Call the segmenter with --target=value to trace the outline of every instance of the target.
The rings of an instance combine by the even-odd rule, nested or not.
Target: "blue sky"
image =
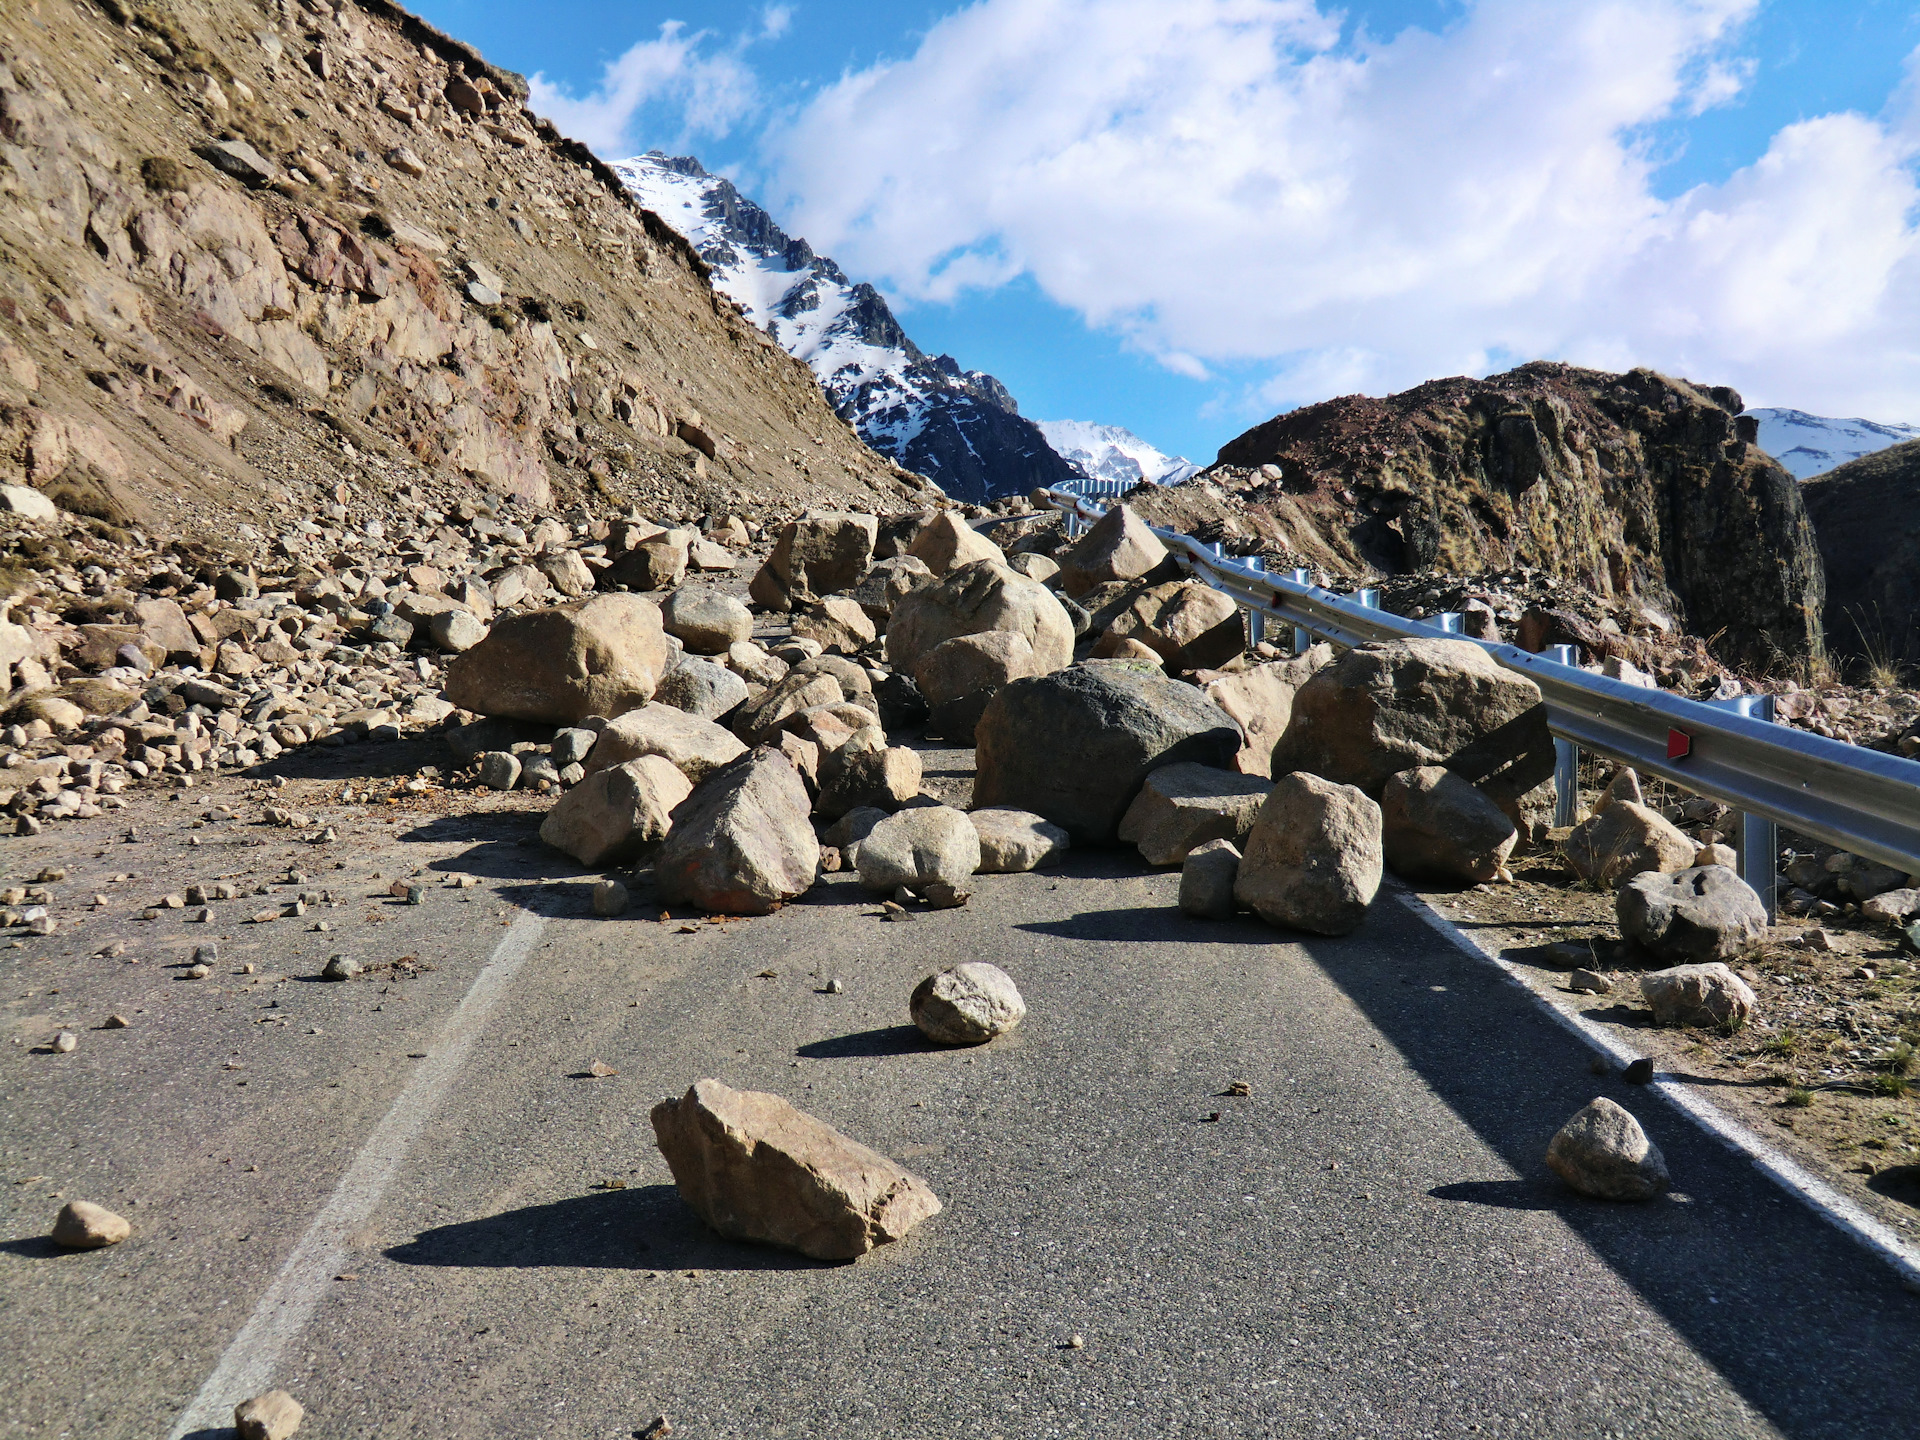
[[[1380,393],[1431,377],[1548,356],[1615,369],[1638,363],[1742,388],[1750,401],[1894,421],[1920,421],[1912,167],[1920,131],[1902,87],[1920,36],[1920,0],[1391,0],[1316,9],[1310,0],[982,0],[982,4],[611,0],[414,0],[423,15],[577,108],[555,117],[610,157],[655,147],[700,155],[858,277],[880,284],[919,344],[1000,376],[1031,416],[1116,422],[1196,460],[1275,410],[1352,390]]]

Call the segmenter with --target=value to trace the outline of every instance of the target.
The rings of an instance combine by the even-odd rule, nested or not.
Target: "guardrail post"
[[[1311,646],[1311,636],[1306,629],[1296,626],[1293,630],[1293,651],[1295,655],[1303,655]],[[1290,578],[1300,585],[1311,585],[1311,572],[1309,568],[1300,567],[1292,569]]]
[[[1434,618],[1434,623],[1443,633],[1454,634],[1462,634],[1463,616],[1460,612],[1440,612]]]
[[[1774,820],[1744,812],[1733,812],[1737,823],[1733,828],[1740,877],[1759,895],[1770,921],[1777,919],[1778,831]],[[1775,704],[1773,695],[1762,694],[1706,703],[1752,719],[1773,723],[1775,719]]]
[[[1364,588],[1353,593],[1354,601],[1363,608],[1376,610],[1380,608],[1379,590]]]
[[[1555,751],[1555,827],[1568,828],[1579,822],[1579,789],[1578,784],[1580,753],[1579,747],[1571,741],[1556,737],[1554,741]],[[1577,647],[1565,644],[1550,646],[1547,654],[1557,663],[1577,668],[1579,656]]]
[[[1249,611],[1248,625],[1249,647],[1256,646],[1265,641],[1265,606]],[[1264,557],[1257,555],[1246,557],[1245,563],[1249,569],[1256,573],[1265,573]]]

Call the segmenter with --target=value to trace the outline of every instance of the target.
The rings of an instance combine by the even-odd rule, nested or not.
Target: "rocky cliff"
[[[739,301],[750,321],[811,366],[839,415],[876,449],[935,481],[953,498],[979,502],[1069,480],[1079,472],[1051,448],[1040,428],[1023,417],[1007,388],[986,372],[965,370],[950,355],[929,356],[905,333],[884,297],[871,284],[852,282],[832,259],[816,254],[804,239],[788,236],[765,211],[724,178],[708,174],[697,159],[653,152],[613,165],[635,196],[683,234],[711,268],[716,286]]]
[[[1724,387],[1702,388],[1641,369],[1618,376],[1540,361],[1488,379],[1444,378],[1387,398],[1345,397],[1279,415],[1225,445],[1204,480],[1264,514],[1263,530],[1306,563],[1388,575],[1431,569],[1467,574],[1529,566],[1617,599],[1628,599],[1710,641],[1721,658],[1757,672],[1822,653],[1823,571],[1812,528],[1794,478],[1752,443],[1751,424],[1736,424],[1741,398]]]
[[[1855,459],[1803,484],[1801,492],[1814,526],[1828,578],[1825,621],[1830,642],[1838,653],[1876,660],[1920,662],[1920,439]]]
[[[838,496],[873,509],[921,492],[920,481],[870,450],[832,413],[807,369],[742,318],[677,232],[637,206],[606,167],[524,109],[524,82],[383,0],[20,0],[0,33],[0,479],[33,485],[68,507],[119,523],[229,536],[243,519],[283,523],[350,500],[371,505],[419,480],[506,505],[637,504],[668,520],[762,503],[772,509]]]

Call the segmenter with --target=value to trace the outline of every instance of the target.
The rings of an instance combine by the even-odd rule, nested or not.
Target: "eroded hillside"
[[[892,509],[921,482],[866,448],[828,406],[811,375],[712,292],[703,264],[671,229],[635,206],[605,166],[524,109],[525,83],[380,0],[22,0],[0,26],[0,476],[108,521],[221,536],[243,520],[285,521],[352,498],[369,504],[423,477],[482,501],[637,503],[670,520],[728,508],[834,498]]]

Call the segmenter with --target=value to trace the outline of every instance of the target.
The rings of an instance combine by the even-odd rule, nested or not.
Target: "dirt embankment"
[[[663,515],[841,498],[873,508],[919,492],[919,481],[868,450],[830,410],[811,375],[712,292],[703,265],[668,227],[634,205],[602,164],[524,109],[525,83],[388,3],[194,0],[32,0],[11,8],[0,51],[0,481],[40,488],[71,510],[166,531],[230,536],[236,522],[299,518],[361,486],[377,496],[407,471],[459,475],[483,502],[640,504]]]

